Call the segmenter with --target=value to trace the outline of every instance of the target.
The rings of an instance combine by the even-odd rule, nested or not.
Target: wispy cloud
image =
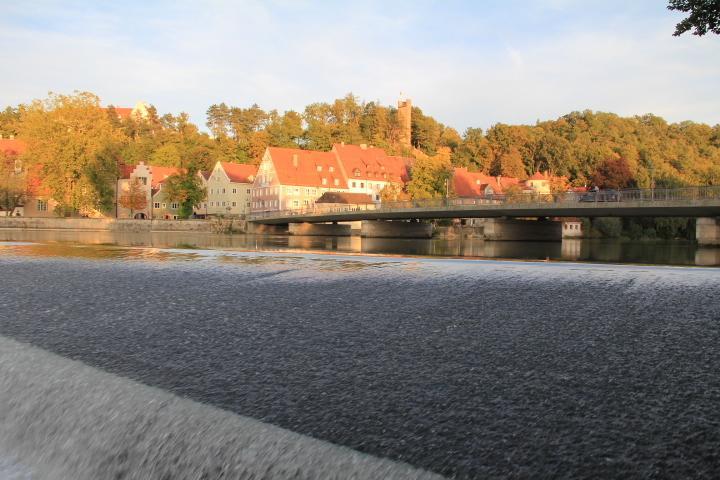
[[[188,111],[197,123],[203,124],[206,107],[218,101],[245,106],[256,101],[266,108],[300,109],[310,102],[329,100],[351,91],[365,99],[392,103],[402,90],[428,113],[460,130],[468,126],[486,127],[498,121],[528,123],[584,108],[601,109],[627,115],[653,112],[674,121],[689,119],[711,123],[720,123],[720,97],[715,93],[720,82],[720,42],[717,37],[671,37],[675,18],[653,0],[632,3],[555,0],[492,2],[479,7],[475,2],[371,2],[353,3],[276,0],[235,2],[109,3],[100,7],[88,2],[39,2],[0,4],[0,61],[5,66],[0,82],[3,104],[14,104],[45,96],[48,90],[66,92],[78,89],[96,91],[107,104],[130,105],[140,98],[156,104],[161,111]]]

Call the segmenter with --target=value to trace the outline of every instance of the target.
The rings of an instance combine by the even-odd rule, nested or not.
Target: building
[[[51,217],[56,216],[55,210],[58,204],[52,197],[52,193],[42,182],[42,167],[38,165],[28,168],[22,164],[21,155],[25,152],[27,147],[25,142],[12,136],[8,138],[0,138],[0,151],[3,155],[6,162],[12,163],[9,169],[13,171],[11,180],[15,180],[24,187],[24,194],[19,205],[10,212],[6,212],[7,216]]]
[[[348,192],[368,195],[378,204],[381,200],[381,193],[384,188],[392,184],[401,186],[409,180],[409,167],[411,159],[398,156],[388,156],[383,149],[365,145],[348,145],[342,143],[334,145],[332,151],[337,157],[340,165],[347,178]]]
[[[177,216],[177,206],[173,209],[165,197],[164,193],[160,193],[162,182],[170,176],[180,172],[179,168],[146,165],[143,161],[136,165],[122,165],[120,175],[117,184],[117,218],[133,218],[137,219],[158,218],[172,218]],[[145,201],[143,208],[131,209],[125,207],[123,198],[128,196],[139,190]]]
[[[132,118],[136,120],[144,120],[149,117],[149,113],[150,105],[144,102],[140,101],[133,107],[112,107],[115,111],[119,118],[124,119]]]
[[[412,103],[410,99],[406,99],[402,97],[398,100],[398,109],[397,114],[400,127],[399,136],[399,141],[400,143],[406,151],[410,151],[412,147],[412,138],[411,134],[412,132],[411,125]]]
[[[258,169],[256,165],[230,163],[218,161],[206,178],[207,200],[203,204],[204,209],[198,212],[207,215],[226,215],[243,216],[250,213],[251,201],[251,192]]]
[[[375,207],[376,203],[371,196],[363,193],[337,192],[325,192],[320,198],[315,201],[316,205],[329,208],[340,207],[344,207],[349,205],[358,206],[361,208],[371,209]]]
[[[251,189],[251,212],[256,213],[270,211],[310,208],[323,193],[330,191],[347,191],[347,180],[342,170],[337,156],[332,152],[324,152],[291,148],[268,147],[263,156]]]
[[[494,195],[501,195],[506,194],[509,188],[514,187],[521,190],[525,188],[523,184],[518,178],[498,176],[492,176],[479,172],[470,172],[465,168],[455,168],[453,176],[453,190],[456,197],[465,198],[490,197]]]

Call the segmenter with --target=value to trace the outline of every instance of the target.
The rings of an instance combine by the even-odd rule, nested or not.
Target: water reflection
[[[608,240],[589,240],[567,239],[560,242],[491,242],[475,238],[433,239],[403,239],[303,236],[222,235],[194,232],[149,232],[135,233],[100,231],[41,230],[0,229],[0,241],[13,242],[36,242],[48,244],[44,247],[49,255],[55,243],[98,245],[106,248],[93,251],[76,249],[76,256],[127,256],[121,249],[113,250],[112,246],[152,247],[143,255],[152,255],[160,261],[165,254],[152,248],[191,248],[261,251],[285,251],[289,250],[396,255],[407,256],[441,256],[542,260],[588,261],[623,263],[633,263],[716,266],[720,265],[720,248],[699,248],[692,243],[674,242],[637,243]]]

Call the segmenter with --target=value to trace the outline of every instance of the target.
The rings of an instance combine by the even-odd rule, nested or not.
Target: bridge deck
[[[437,199],[400,202],[389,202],[378,205],[348,205],[328,207],[318,206],[307,209],[255,213],[248,220],[263,224],[280,224],[306,222],[311,223],[368,220],[518,217],[598,217],[621,216],[632,217],[642,216],[713,217],[720,216],[720,187],[692,187],[694,188],[651,190],[628,190],[580,195],[574,194],[518,195],[509,197]]]

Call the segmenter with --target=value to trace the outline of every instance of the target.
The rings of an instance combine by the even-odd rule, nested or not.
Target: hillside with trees
[[[71,95],[51,94],[47,99],[0,110],[0,134],[17,136],[28,143],[25,164],[41,166],[45,184],[56,192],[55,198],[70,211],[88,207],[106,211],[111,205],[112,186],[121,163],[132,165],[142,161],[156,165],[208,170],[218,161],[257,163],[267,145],[328,150],[337,142],[372,144],[384,148],[391,154],[413,155],[421,159],[415,169],[419,182],[425,163],[431,180],[441,179],[432,189],[444,194],[444,179],[454,165],[494,175],[525,177],[539,170],[566,176],[573,185],[596,185],[607,188],[698,185],[720,185],[720,125],[711,126],[693,122],[669,123],[655,115],[623,117],[610,113],[587,111],[570,113],[555,120],[541,121],[533,125],[494,124],[488,131],[470,127],[462,135],[415,107],[412,112],[412,152],[404,151],[398,140],[400,128],[395,107],[360,100],[351,93],[335,101],[309,104],[303,112],[266,110],[257,105],[238,107],[221,103],[210,106],[207,111],[207,134],[192,123],[186,113],[161,115],[151,106],[146,118],[120,118],[112,107],[103,108],[99,97],[87,92],[77,92]],[[428,189],[416,188],[419,196],[428,196]]]

